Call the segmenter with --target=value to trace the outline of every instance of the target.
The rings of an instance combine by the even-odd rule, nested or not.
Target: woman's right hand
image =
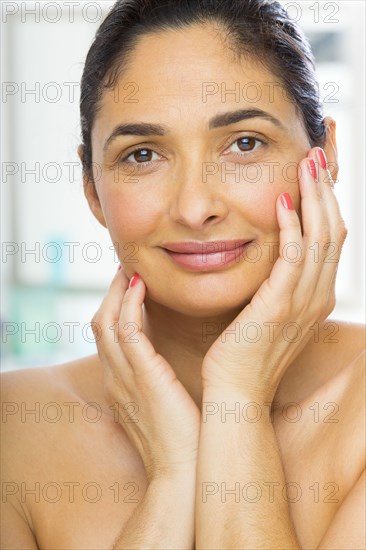
[[[145,297],[146,287],[140,276],[135,286],[129,288],[129,280],[122,267],[117,272],[101,305],[91,321],[99,356],[104,368],[104,391],[108,400],[116,404],[119,413],[118,420],[142,458],[148,480],[163,476],[167,477],[191,472],[196,469],[200,423],[200,411],[163,356],[157,353],[149,339],[142,331],[142,305]]]

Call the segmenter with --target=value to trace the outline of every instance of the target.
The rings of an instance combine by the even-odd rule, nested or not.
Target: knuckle
[[[106,320],[102,314],[99,314],[94,316],[91,322],[93,327],[99,328],[99,329],[106,325]]]
[[[348,230],[346,226],[344,221],[342,220],[338,226],[337,229],[337,234],[338,240],[342,243],[344,242],[348,234]]]
[[[96,342],[100,341],[103,335],[104,334],[105,334],[108,322],[101,311],[99,309],[98,311],[93,317],[90,323],[90,326],[94,336]]]
[[[311,304],[311,310],[313,311],[313,315],[314,317],[317,321],[325,319],[328,316],[326,304],[319,300],[316,304]]]
[[[324,304],[319,308],[318,317],[324,319],[325,319],[331,314],[334,309],[336,305],[336,299],[335,290],[336,289],[332,288],[329,293],[328,298],[325,304]]]
[[[331,314],[334,309],[336,305],[336,303],[335,298],[330,298],[327,303],[325,309],[324,307],[322,311],[320,316],[319,314],[319,319],[324,320]]]
[[[335,292],[332,292],[329,298],[327,310],[327,315],[329,315],[334,309],[336,305],[336,299]]]
[[[94,333],[94,328],[100,326],[100,317],[99,310],[92,318],[90,323],[93,331]]]
[[[93,335],[97,343],[100,339],[102,334],[102,329],[100,323],[92,320],[90,324]]]
[[[97,323],[99,322],[100,314],[100,310],[98,310],[93,316],[91,320],[91,323]]]

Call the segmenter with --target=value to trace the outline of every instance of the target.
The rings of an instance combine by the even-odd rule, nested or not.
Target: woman
[[[84,191],[92,212],[110,234],[121,264],[93,321],[98,354],[65,364],[4,375],[4,432],[3,548],[145,549],[364,548],[364,351],[363,326],[326,320],[335,307],[334,287],[338,261],[347,232],[332,188],[338,174],[335,121],[322,115],[309,43],[278,2],[262,0],[121,0],[116,3],[100,28],[87,56],[81,87],[82,142],[78,151],[84,170]]]

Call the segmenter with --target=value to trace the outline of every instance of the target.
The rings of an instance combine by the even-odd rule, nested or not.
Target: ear
[[[338,161],[338,157],[336,139],[336,122],[332,117],[328,116],[324,118],[324,122],[326,127],[326,142],[324,146],[324,150],[327,158],[329,170],[333,180],[336,184],[337,181],[339,168]]]
[[[83,182],[84,194],[88,202],[90,208],[93,214],[102,226],[107,227],[103,212],[97,192],[95,186],[94,181],[88,178],[83,170]],[[83,153],[84,147],[81,143],[77,148],[77,153],[82,163],[83,157]]]

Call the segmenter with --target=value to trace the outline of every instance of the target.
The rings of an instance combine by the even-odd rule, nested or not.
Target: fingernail
[[[310,175],[312,176],[314,180],[317,180],[318,176],[317,175],[317,170],[316,165],[313,159],[307,159],[307,164]]]
[[[130,280],[129,284],[129,288],[133,287],[138,282],[139,278],[139,274],[135,273]]]
[[[319,148],[316,149],[316,154],[319,162],[322,168],[325,169],[327,168],[327,161],[325,153],[324,153],[323,149]]]
[[[119,264],[118,268],[118,272],[122,267],[122,266],[123,265]]]
[[[280,198],[283,206],[287,209],[292,210],[294,209],[290,195],[288,193],[284,193],[280,195]]]

